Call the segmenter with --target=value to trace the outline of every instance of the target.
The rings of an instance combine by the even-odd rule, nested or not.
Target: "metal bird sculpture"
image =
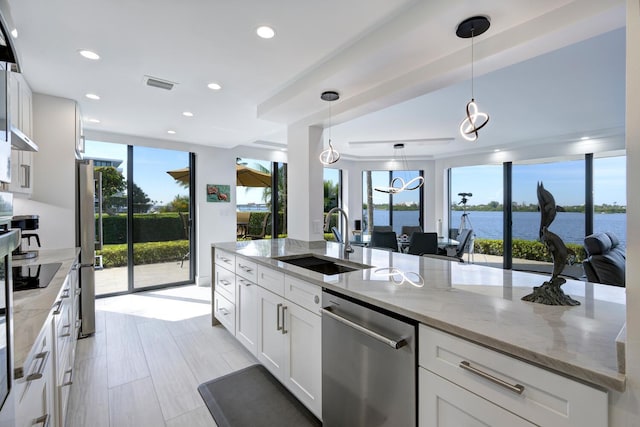
[[[575,253],[565,245],[560,237],[548,229],[555,218],[556,214],[559,210],[551,193],[544,188],[542,182],[537,183],[537,194],[539,209],[541,214],[539,230],[539,239],[546,247],[551,255],[553,262],[553,269],[551,279],[539,287],[534,287],[534,292],[522,298],[526,301],[536,302],[548,305],[568,305],[572,306],[581,304],[578,302],[562,292],[561,285],[567,281],[560,276],[567,262],[571,256],[575,257]]]

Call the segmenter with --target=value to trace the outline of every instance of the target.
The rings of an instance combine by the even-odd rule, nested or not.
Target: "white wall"
[[[39,152],[34,154],[33,167],[33,192],[31,200],[15,197],[14,202],[14,215],[39,214],[39,228],[38,232],[43,248],[52,249],[75,247],[75,102],[68,99],[33,93],[33,123],[34,141],[39,145]],[[37,247],[32,239],[31,250]]]

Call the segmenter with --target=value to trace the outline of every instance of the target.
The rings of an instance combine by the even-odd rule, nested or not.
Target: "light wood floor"
[[[162,290],[101,299],[96,300],[96,335],[78,341],[74,373],[67,418],[67,427],[179,427],[216,426],[197,390],[197,386],[201,383],[258,362],[221,326],[211,327],[211,289],[207,287],[183,286]]]

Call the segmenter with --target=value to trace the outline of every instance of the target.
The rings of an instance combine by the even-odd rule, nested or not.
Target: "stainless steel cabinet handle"
[[[343,324],[357,330],[358,331],[385,344],[386,344],[395,349],[399,349],[407,345],[407,341],[404,339],[394,340],[362,326],[338,315],[326,308],[322,308],[322,313]]]
[[[65,374],[69,374],[69,381],[65,382],[63,382],[61,386],[63,387],[72,385],[73,372],[73,368],[66,371],[65,370]]]
[[[286,317],[285,314],[285,310],[288,308],[285,304],[282,308],[282,333],[283,335],[288,333],[288,332],[285,328],[285,321]]]
[[[41,363],[36,371],[28,375],[26,379],[27,381],[31,381],[36,380],[42,378],[42,374],[46,366],[50,354],[49,350],[44,352],[38,353],[35,357],[35,359],[40,359]]]
[[[226,263],[230,263],[231,260],[227,258],[220,255],[219,254],[218,259],[219,259]]]
[[[55,308],[53,312],[53,315],[58,315],[62,312],[61,311],[62,300],[58,300],[54,305]]]
[[[21,188],[30,188],[31,186],[30,178],[31,178],[30,173],[31,165],[21,164],[20,167],[22,168],[24,176],[24,180],[21,180],[24,184],[21,185]]]
[[[71,289],[67,288],[63,290],[61,294],[61,298],[69,298],[70,294],[70,290]]]
[[[222,312],[223,315],[226,316],[230,313],[229,312],[226,308],[222,307],[218,309],[218,312]]]
[[[80,329],[82,324],[82,319],[77,319],[75,325],[76,329]]]
[[[231,285],[231,282],[227,280],[223,279],[220,279],[219,281],[222,285],[227,286]]]
[[[238,280],[240,283],[245,285],[246,286],[251,286],[252,284],[252,283],[243,279],[238,279]]]
[[[61,338],[68,337],[72,334],[70,332],[71,329],[71,325],[69,324],[65,325],[64,324],[62,328],[63,330],[65,329],[69,330],[69,332],[60,334],[58,337]]]
[[[283,326],[280,325],[280,308],[284,305],[280,303],[278,303],[276,308],[277,312],[277,330],[279,331],[283,329]]]
[[[49,418],[50,420],[49,414],[46,414],[33,420],[32,425],[33,426],[40,424],[44,427],[48,427],[49,423]]]
[[[240,264],[238,264],[238,267],[245,271],[249,273],[253,271],[253,269],[248,266]]]
[[[475,367],[471,366],[470,362],[464,360],[460,362],[459,367],[466,370],[471,372],[479,376],[505,388],[512,392],[518,394],[522,394],[525,388],[523,385],[517,384],[513,385],[501,379],[491,375]]]

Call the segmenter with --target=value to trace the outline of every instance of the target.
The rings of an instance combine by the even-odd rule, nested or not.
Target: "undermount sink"
[[[327,275],[332,275],[370,268],[372,266],[351,262],[345,260],[311,254],[303,254],[273,258],[282,262],[290,264]]]

